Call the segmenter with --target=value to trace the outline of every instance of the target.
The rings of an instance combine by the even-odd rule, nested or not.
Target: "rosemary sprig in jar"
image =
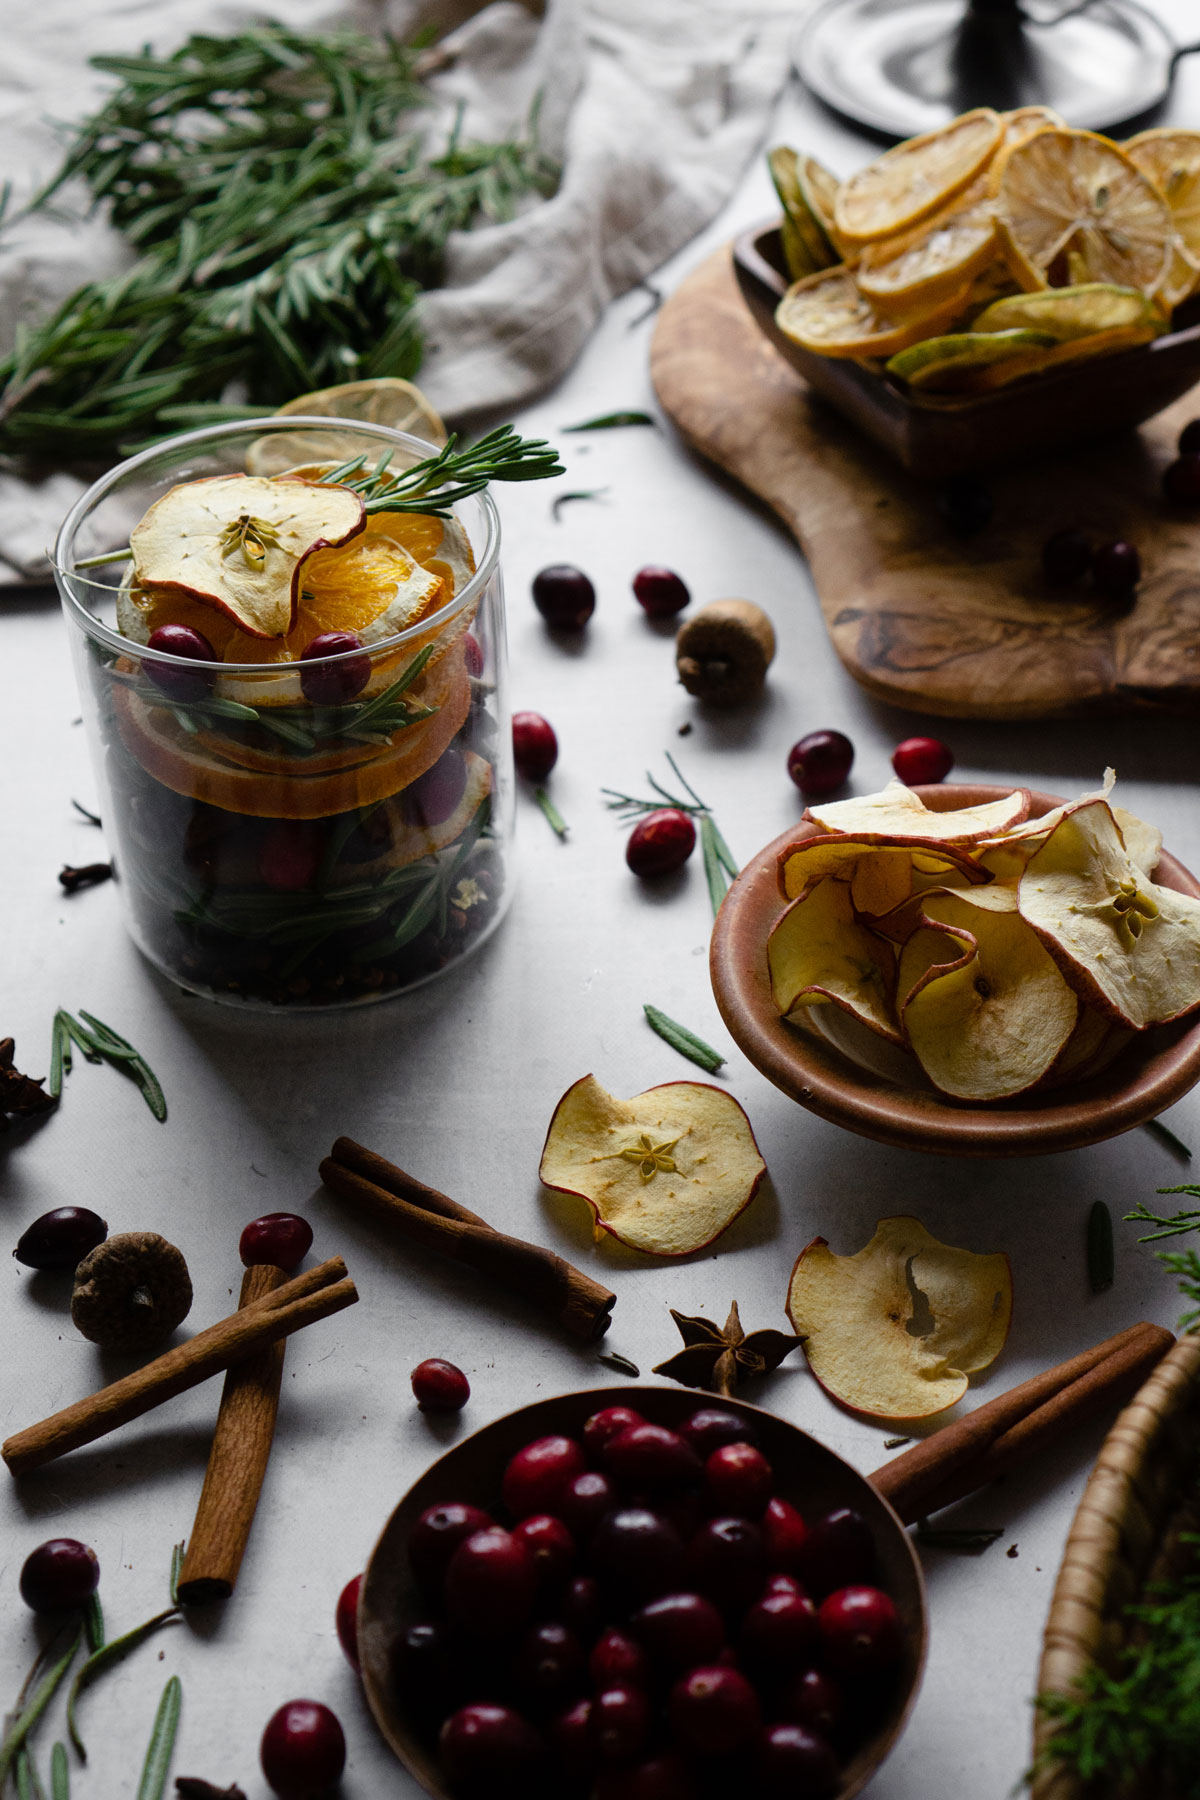
[[[707,883],[714,918],[719,910],[731,879],[737,876],[739,869],[709,809],[685,778],[671,755],[667,752],[666,759],[673,773],[686,792],[688,799],[683,799],[671,793],[647,772],[647,781],[658,797],[651,799],[636,797],[607,788],[600,790],[608,797],[607,804],[627,822],[655,811],[665,804],[697,819]]]

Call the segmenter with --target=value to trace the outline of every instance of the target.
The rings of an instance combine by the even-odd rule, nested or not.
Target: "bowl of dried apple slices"
[[[895,781],[880,793],[810,807],[802,822],[753,857],[729,892],[714,930],[709,964],[718,1006],[734,1039],[771,1082],[812,1111],[855,1132],[892,1144],[960,1156],[1037,1154],[1099,1142],[1151,1119],[1200,1081],[1200,881],[1162,849],[1158,831],[1113,802],[1111,771],[1100,789],[1072,801],[1026,789],[962,785],[908,788]]]

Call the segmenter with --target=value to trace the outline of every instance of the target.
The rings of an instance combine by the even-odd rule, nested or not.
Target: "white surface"
[[[72,1781],[77,1800],[131,1793],[163,1680],[178,1669],[185,1696],[175,1768],[267,1795],[256,1761],[259,1732],[276,1705],[299,1694],[324,1699],[341,1715],[349,1743],[345,1800],[417,1794],[378,1741],[333,1634],[333,1607],[396,1499],[449,1439],[527,1400],[614,1379],[604,1367],[433,1259],[406,1258],[316,1186],[315,1167],[339,1132],[356,1136],[514,1232],[554,1245],[619,1291],[610,1344],[647,1370],[677,1346],[667,1304],[719,1318],[736,1295],[747,1327],[782,1324],[786,1279],[796,1253],[818,1232],[843,1251],[859,1248],[881,1214],[910,1209],[945,1240],[1011,1255],[1017,1300],[1010,1345],[971,1396],[981,1400],[1142,1317],[1172,1324],[1179,1309],[1173,1283],[1119,1215],[1188,1172],[1143,1131],[1080,1153],[1015,1162],[957,1162],[876,1147],[809,1116],[764,1081],[729,1043],[708,988],[705,956],[710,917],[698,856],[676,882],[644,889],[624,869],[622,832],[601,804],[602,783],[638,792],[672,749],[743,859],[800,815],[783,767],[789,744],[815,726],[844,728],[858,747],[853,787],[881,786],[895,740],[925,728],[949,738],[964,779],[1020,780],[1070,792],[1117,764],[1122,802],[1157,822],[1185,863],[1200,864],[1196,724],[1152,718],[1032,725],[940,723],[889,711],[861,695],[829,651],[804,564],[782,530],[661,432],[633,430],[561,439],[570,467],[559,488],[609,487],[608,504],[574,504],[553,524],[546,485],[502,493],[515,705],[543,710],[558,727],[562,754],[551,788],[573,831],[562,846],[530,802],[520,807],[520,890],[506,925],[481,957],[409,999],[326,1019],[252,1020],[181,997],[151,974],[124,935],[112,886],[61,899],[56,867],[96,856],[100,837],[67,804],[94,797],[60,618],[50,597],[5,602],[0,697],[5,772],[2,1029],[16,1035],[20,1066],[42,1072],[54,1006],[88,1007],[134,1039],[164,1080],[171,1113],[161,1127],[116,1073],[77,1063],[61,1110],[37,1129],[0,1138],[7,1242],[49,1206],[82,1200],[120,1229],[159,1229],[188,1255],[197,1292],[188,1330],[228,1312],[240,1277],[236,1246],[242,1224],[264,1210],[301,1210],[316,1228],[315,1254],[343,1253],[363,1295],[359,1306],[291,1341],[275,1451],[239,1586],[230,1603],[153,1641],[88,1695],[80,1709],[91,1761]],[[979,1560],[927,1553],[933,1618],[930,1666],[913,1724],[870,1790],[873,1800],[1004,1800],[1025,1765],[1040,1633],[1066,1529],[1102,1433],[1067,1440],[1052,1460],[961,1506],[962,1519],[1006,1527],[1006,1538]],[[649,999],[730,1052],[724,1081],[750,1112],[772,1180],[724,1240],[680,1267],[591,1246],[581,1205],[540,1193],[535,1171],[545,1126],[560,1092],[589,1068],[621,1094],[693,1073],[641,1023]],[[47,1535],[79,1535],[98,1549],[110,1629],[131,1625],[161,1605],[171,1544],[190,1530],[218,1391],[213,1383],[18,1484],[0,1473],[0,1687],[11,1696],[33,1652],[35,1626],[14,1598],[22,1557]],[[677,567],[697,600],[747,594],[772,612],[781,642],[765,703],[724,723],[702,719],[673,681],[670,633],[647,625],[628,592],[631,573],[647,560]],[[27,1425],[121,1371],[72,1332],[64,1288],[3,1258],[1,1433]],[[517,422],[538,435],[602,411],[649,404],[643,296],[617,303],[567,381]],[[884,1432],[836,1411],[796,1359],[750,1395],[815,1432],[865,1471],[884,1461]],[[528,599],[533,572],[565,558],[593,574],[600,604],[577,650],[552,644]],[[474,1395],[458,1426],[435,1427],[411,1403],[407,1372],[425,1355],[445,1355],[468,1370]],[[776,128],[846,172],[866,151],[792,91]],[[1099,1197],[1117,1218],[1118,1280],[1104,1297],[1087,1292],[1085,1216]],[[772,210],[766,176],[757,169],[723,219],[662,277],[668,287],[737,226]],[[1181,1137],[1200,1147],[1200,1099],[1189,1098],[1169,1118]],[[1196,117],[1200,71],[1186,68],[1176,116]],[[43,1768],[59,1716],[40,1736]]]

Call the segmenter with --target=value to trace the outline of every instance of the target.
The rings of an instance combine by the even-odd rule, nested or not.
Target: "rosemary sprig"
[[[624,822],[657,810],[665,804],[697,818],[707,885],[714,917],[718,912],[731,879],[737,876],[739,869],[706,803],[702,801],[685,778],[671,755],[667,752],[666,761],[689,797],[685,800],[670,792],[647,772],[647,781],[658,797],[648,800],[605,788],[600,791],[608,796],[607,805],[621,814]]]
[[[932,1526],[921,1520],[914,1535],[917,1542],[928,1547],[946,1549],[973,1555],[980,1555],[1005,1535],[1005,1528],[965,1528]]]
[[[1089,1283],[1092,1293],[1102,1293],[1112,1286],[1115,1276],[1114,1246],[1111,1214],[1105,1202],[1098,1198],[1089,1211],[1086,1242]]]
[[[624,410],[591,418],[581,422],[560,428],[565,432],[572,433],[636,426],[656,427],[657,423],[653,417],[644,411]]]
[[[63,1008],[56,1011],[53,1023],[51,1054],[47,1091],[55,1098],[61,1097],[63,1079],[72,1067],[72,1044],[78,1047],[88,1061],[95,1063],[106,1061],[136,1081],[151,1111],[160,1122],[166,1121],[167,1109],[162,1087],[153,1071],[137,1049],[112,1029],[81,1008],[86,1027]]]
[[[390,456],[385,457],[368,476],[335,481],[336,472],[323,478],[326,485],[347,485],[362,496],[367,515],[403,511],[448,518],[454,506],[494,482],[517,482],[544,479],[564,473],[556,452],[545,440],[525,440],[511,424],[499,427],[460,451],[453,433],[437,453],[396,474],[389,469]]]
[[[651,1004],[644,1002],[643,1011],[649,1025],[656,1033],[681,1054],[710,1073],[714,1073],[724,1065],[726,1059],[698,1036]]]
[[[601,501],[610,491],[605,487],[589,490],[576,490],[564,492],[556,496],[551,502],[551,513],[555,522],[561,522],[562,511],[569,504],[582,501]]]
[[[0,1790],[12,1768],[18,1752],[42,1716],[68,1671],[78,1649],[82,1633],[82,1625],[75,1625],[68,1647],[49,1668],[38,1684],[28,1702],[8,1728],[0,1745]]]
[[[172,1675],[166,1683],[157,1711],[137,1792],[137,1800],[161,1800],[165,1787],[175,1743],[182,1702],[182,1686],[178,1675]]]
[[[55,1742],[52,1750],[50,1767],[51,1789],[51,1800],[70,1800],[69,1764],[65,1744],[60,1740]]]
[[[86,1761],[86,1750],[78,1728],[77,1707],[81,1695],[106,1670],[122,1660],[141,1643],[164,1625],[175,1622],[182,1617],[174,1597],[170,1606],[121,1636],[108,1642],[91,1654],[76,1673],[68,1697],[66,1715],[68,1735],[81,1761]]]
[[[537,804],[555,833],[563,842],[567,838],[569,828],[544,787],[540,786],[535,788],[534,797]]]
[[[1168,1127],[1160,1119],[1151,1119],[1143,1122],[1143,1128],[1178,1156],[1183,1162],[1190,1162],[1192,1154],[1189,1147]]]

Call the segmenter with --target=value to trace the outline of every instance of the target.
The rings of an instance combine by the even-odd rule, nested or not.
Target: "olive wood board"
[[[713,254],[683,281],[661,310],[651,346],[651,374],[661,406],[690,446],[743,484],[782,517],[807,557],[827,630],[843,664],[870,693],[898,707],[951,717],[1019,719],[1154,708],[1182,713],[1200,709],[1200,513],[1185,517],[1162,502],[1160,482],[1183,424],[1200,412],[1195,388],[1136,432],[1117,433],[1091,448],[989,475],[995,515],[984,531],[954,536],[937,508],[937,490],[910,476],[811,392],[759,329],[738,290],[728,246]],[[1133,604],[1108,602],[1089,589],[1056,591],[1041,573],[1041,548],[1048,535],[1070,525],[1101,541],[1126,537],[1142,554],[1143,576]],[[749,575],[746,596],[762,600]]]

